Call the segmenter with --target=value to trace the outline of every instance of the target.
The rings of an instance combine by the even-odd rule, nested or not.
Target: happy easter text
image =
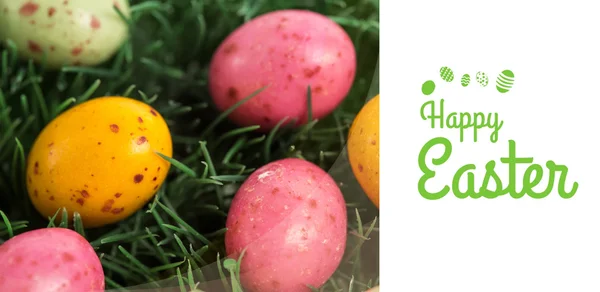
[[[431,200],[439,200],[451,192],[458,198],[495,198],[508,194],[514,198],[521,198],[526,195],[532,198],[539,199],[547,197],[553,190],[555,186],[555,179],[558,178],[558,193],[560,197],[568,199],[574,196],[577,191],[579,184],[575,181],[567,190],[567,181],[568,167],[549,160],[545,163],[546,171],[540,164],[534,163],[534,157],[517,157],[516,152],[516,143],[513,139],[508,141],[508,157],[500,157],[500,163],[508,165],[508,184],[504,183],[496,170],[497,161],[491,160],[485,164],[485,173],[482,180],[475,185],[476,164],[466,164],[458,169],[452,179],[451,186],[445,185],[439,190],[432,190],[425,187],[428,180],[436,179],[436,171],[427,166],[426,162],[431,161],[434,166],[441,166],[450,159],[452,152],[452,144],[449,139],[442,137],[437,137],[428,141],[419,152],[418,163],[422,175],[418,183],[418,190],[422,197]],[[464,141],[465,131],[472,129],[474,142],[477,142],[478,131],[485,128],[490,131],[489,141],[493,143],[498,141],[499,132],[504,122],[499,119],[498,113],[491,113],[485,114],[481,112],[470,113],[466,112],[452,112],[445,116],[444,109],[444,101],[442,98],[437,109],[435,101],[428,101],[423,104],[420,111],[422,120],[431,120],[431,127],[436,128],[436,120],[440,128],[459,129],[460,142]],[[430,150],[436,146],[443,146],[443,154],[438,157],[431,158]],[[528,165],[521,177],[517,178],[517,165]],[[548,176],[547,184],[544,189],[540,191],[533,189],[541,185],[544,175]],[[459,185],[466,177],[467,183],[466,190],[460,190]],[[522,182],[521,189],[517,189],[517,180]]]

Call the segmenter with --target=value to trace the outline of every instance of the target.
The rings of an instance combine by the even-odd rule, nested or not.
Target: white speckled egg
[[[17,45],[20,56],[24,58],[31,58],[39,62],[47,54],[46,65],[50,68],[57,68],[63,65],[80,65],[93,66],[101,63],[112,57],[128,36],[128,27],[112,6],[118,7],[127,18],[130,14],[127,0],[23,0],[0,0],[0,40],[10,39]]]

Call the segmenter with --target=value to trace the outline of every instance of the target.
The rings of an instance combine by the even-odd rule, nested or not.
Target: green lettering
[[[547,197],[551,192],[553,188],[554,184],[554,179],[555,175],[554,166],[555,166],[554,162],[550,161],[549,161],[545,164],[549,171],[548,172],[549,175],[548,184],[545,190],[539,193],[531,189],[529,193],[529,196],[536,199],[541,199]]]
[[[519,193],[516,192],[516,165],[520,163],[533,163],[533,157],[523,158],[518,158],[516,155],[516,142],[513,140],[509,140],[509,153],[508,157],[502,157],[500,160],[501,162],[509,165],[509,182],[505,193],[509,193],[513,198],[520,198]]]
[[[444,108],[443,107],[444,101],[442,98],[440,101],[440,114],[436,115],[435,105],[435,101],[433,100],[428,101],[423,104],[420,111],[421,118],[424,120],[430,119],[431,121],[431,128],[435,128],[435,124],[436,120],[439,120],[440,126],[440,128],[444,128],[443,112]],[[426,109],[429,109],[429,115],[425,115]]]
[[[462,175],[466,172],[470,170],[475,170],[476,166],[473,164],[467,164],[458,169],[453,178],[452,186],[452,190],[455,196],[462,199],[469,197],[469,196],[473,197],[475,193],[474,180],[474,175],[471,171],[467,173],[467,189],[465,192],[461,192],[459,186]]]
[[[503,195],[507,193],[502,189],[502,183],[501,179],[495,171],[496,162],[492,160],[486,164],[486,171],[482,185],[480,189],[480,195],[487,198],[494,198]],[[495,186],[495,190],[489,190],[488,187],[491,178],[494,182]]]
[[[552,161],[548,161],[548,163],[552,163],[554,170],[559,172],[561,173],[558,184],[558,192],[561,197],[566,199],[570,198],[574,196],[578,188],[578,183],[574,182],[570,192],[566,192],[565,189],[565,183],[568,170],[567,166],[563,165],[558,165],[556,164]]]
[[[543,171],[542,167],[538,164],[531,164],[526,170],[523,176],[523,188],[521,192],[516,194],[518,196],[514,198],[520,198],[526,194],[531,196],[533,188],[538,185],[541,181],[543,177]],[[532,173],[535,173],[535,176],[532,181],[531,177]]]
[[[444,152],[441,157],[432,159],[432,163],[435,165],[440,165],[446,162],[449,158],[451,154],[452,150],[452,146],[451,142],[447,139],[442,137],[438,137],[432,139],[425,144],[420,151],[418,159],[419,167],[423,174],[419,180],[418,187],[419,193],[425,198],[431,200],[435,200],[440,199],[448,193],[450,189],[447,185],[443,187],[440,191],[433,193],[427,191],[425,187],[426,181],[435,176],[435,172],[427,167],[426,162],[426,158],[427,154],[432,147],[439,144],[444,146]]]

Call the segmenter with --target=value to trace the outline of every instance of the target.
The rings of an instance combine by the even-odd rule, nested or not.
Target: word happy
[[[546,162],[548,181],[544,189],[536,192],[533,188],[540,185],[545,173],[541,165],[533,163],[533,157],[516,157],[516,142],[509,139],[509,156],[500,158],[500,162],[508,165],[508,184],[504,184],[495,169],[496,161],[490,160],[485,166],[485,175],[476,188],[475,183],[475,176],[473,172],[477,167],[473,164],[467,164],[459,168],[453,177],[451,186],[445,185],[441,190],[435,191],[426,188],[425,185],[428,180],[435,178],[437,172],[426,165],[426,159],[431,148],[437,145],[443,146],[444,150],[442,156],[431,159],[433,165],[440,166],[449,160],[452,152],[452,144],[448,139],[441,137],[431,139],[426,143],[419,153],[418,161],[419,167],[423,174],[420,179],[418,185],[419,192],[424,198],[432,200],[440,199],[452,191],[457,198],[478,198],[482,197],[493,198],[508,194],[514,198],[520,198],[526,195],[532,198],[540,199],[549,195],[553,190],[556,178],[558,178],[558,194],[563,198],[567,199],[574,196],[578,188],[578,183],[574,181],[570,190],[566,190],[566,182],[568,171],[567,166],[557,164],[550,160]],[[523,175],[519,178],[522,182],[522,187],[519,191],[516,186],[517,180],[517,165],[528,165]],[[467,182],[467,189],[463,191],[459,189],[459,184],[466,176]],[[490,190],[491,180],[495,186]]]
[[[460,142],[464,142],[464,135],[465,131],[471,128],[473,132],[473,136],[474,142],[477,142],[478,132],[480,129],[485,128],[491,129],[490,140],[492,143],[496,143],[498,139],[498,134],[504,123],[503,121],[499,120],[499,116],[498,113],[488,113],[487,115],[481,112],[470,113],[468,112],[452,112],[445,116],[444,109],[444,99],[439,100],[439,107],[436,111],[436,104],[434,100],[428,101],[423,104],[420,111],[421,117],[424,120],[431,120],[431,128],[436,128],[436,120],[439,124],[439,128],[443,128],[458,129],[460,132]]]

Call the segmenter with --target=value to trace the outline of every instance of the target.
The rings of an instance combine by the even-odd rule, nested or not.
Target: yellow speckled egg
[[[0,0],[0,40],[11,39],[16,45],[21,57],[41,61],[46,53],[46,63],[49,68],[57,68],[63,65],[96,65],[105,61],[111,57],[125,41],[128,35],[128,25],[121,18],[115,10],[115,5],[128,18],[130,14],[130,9],[127,0]]]
[[[353,172],[357,180],[367,195],[374,204],[379,208],[379,94],[366,103],[357,115],[354,120],[349,131],[348,143],[347,147],[350,164]]]
[[[66,111],[50,122],[38,136],[29,154],[27,162],[27,189],[31,200],[36,209],[44,216],[53,216],[59,208],[66,207],[71,218],[74,211],[80,213],[85,227],[98,227],[119,221],[131,215],[145,205],[153,196],[166,178],[170,164],[154,152],[159,152],[169,157],[172,157],[172,140],[167,124],[157,111],[143,102],[123,97],[101,97],[89,100]]]

